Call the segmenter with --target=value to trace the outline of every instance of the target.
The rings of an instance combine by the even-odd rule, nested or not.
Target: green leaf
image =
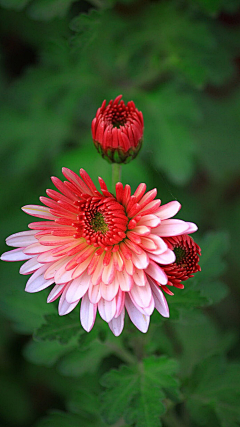
[[[47,291],[42,291],[41,293],[35,294],[26,293],[24,289],[26,278],[18,277],[18,283],[16,280],[16,275],[14,278],[15,282],[9,282],[7,273],[5,282],[10,285],[2,287],[1,292],[0,310],[7,318],[14,322],[14,328],[17,332],[26,333],[32,333],[34,329],[39,327],[44,322],[44,315],[54,313],[56,309],[53,304],[47,304],[46,299],[47,295]],[[10,267],[8,263],[4,266],[2,266],[3,271]],[[17,275],[17,266],[12,266],[12,269],[15,270],[15,274]]]
[[[172,392],[176,400],[178,393],[178,383],[175,377],[177,366],[175,361],[163,356],[158,358],[152,357],[145,359],[139,365],[129,367],[123,366],[118,370],[114,370],[104,375],[101,382],[107,389],[102,396],[102,413],[105,420],[110,424],[116,422],[119,418],[123,417],[126,422],[136,423],[136,427],[152,427],[161,426],[160,417],[165,411],[165,407],[164,400],[168,391]]]
[[[186,284],[184,289],[173,288],[174,296],[167,296],[170,312],[170,319],[178,319],[179,316],[184,318],[186,311],[192,310],[198,307],[210,304],[208,298],[202,294],[199,284],[192,278],[187,280]]]
[[[57,17],[63,17],[67,12],[70,6],[75,0],[36,0],[30,5],[29,10],[29,14],[33,19],[46,20],[50,20]]]
[[[226,285],[218,279],[226,270],[226,262],[224,258],[229,249],[229,235],[225,232],[210,232],[202,239],[198,239],[198,244],[200,245],[202,252],[200,259],[201,272],[195,275],[195,280],[201,291],[201,294],[207,298],[210,303],[217,303],[227,295],[228,289]]]
[[[52,340],[56,340],[63,344],[67,344],[72,337],[80,336],[80,334],[84,332],[80,324],[79,315],[74,312],[65,316],[59,316],[58,314],[54,314],[46,315],[45,318],[46,323],[44,323],[41,327],[36,330],[34,334],[34,338],[41,341]]]
[[[234,174],[237,175],[239,170],[240,145],[238,142],[240,138],[240,101],[239,90],[226,97],[217,98],[204,96],[199,97],[199,105],[203,112],[203,122],[196,130],[195,134],[198,140],[198,154],[203,165],[206,169],[208,174],[214,179],[224,184],[228,181],[232,180]]]
[[[157,168],[165,172],[170,179],[178,184],[182,184],[188,181],[192,175],[193,171],[193,157],[196,150],[196,143],[190,131],[190,124],[198,122],[200,117],[200,113],[192,95],[182,91],[179,87],[171,83],[160,86],[156,92],[156,90],[147,95],[145,99],[141,99],[141,103],[146,106],[144,108],[145,132],[145,148],[150,149],[152,153],[151,158]]]
[[[8,9],[12,9],[19,10],[23,9],[30,1],[31,0],[0,0],[0,5]]]
[[[100,427],[104,427],[104,424],[99,420],[97,420],[97,422],[87,419],[89,420],[84,420],[81,416],[73,414],[57,411],[59,412],[53,412],[48,416],[44,418],[35,424],[34,423],[34,427],[68,427]]]
[[[212,357],[203,362],[195,371],[189,382],[186,392],[187,406],[192,417],[198,424],[207,425],[212,413],[214,413],[218,420],[221,427],[237,427],[240,422],[240,408],[239,404],[240,394],[240,364],[232,362],[228,363],[220,357]]]
[[[93,9],[87,14],[83,13],[73,19],[70,24],[70,28],[78,34],[72,37],[72,42],[73,48],[81,48],[86,46],[94,41],[97,34],[100,22],[101,16],[100,12]]]
[[[60,360],[59,369],[62,374],[75,377],[76,376],[80,376],[87,372],[91,373],[96,371],[104,358],[111,354],[112,350],[106,346],[104,342],[101,342],[98,338],[94,338],[95,331],[90,333],[90,337],[85,339],[83,345],[80,343],[78,348],[64,357],[61,362]]]
[[[78,338],[73,338],[66,344],[61,344],[57,341],[43,341],[45,342],[30,341],[24,348],[23,353],[26,359],[32,363],[39,365],[48,366],[52,366],[61,358],[68,353],[74,350],[79,345]]]
[[[33,414],[30,396],[26,387],[24,379],[20,377],[14,372],[10,375],[5,372],[1,372],[0,385],[2,391],[1,396],[0,402],[1,420],[5,419],[7,425],[29,425],[32,419]],[[12,406],[14,400],[14,411]]]
[[[182,378],[187,376],[189,377],[193,370],[199,363],[213,355],[221,354],[230,350],[236,340],[236,336],[230,332],[227,333],[218,328],[217,324],[215,324],[213,320],[206,315],[196,310],[192,312],[185,313],[185,317],[171,325],[174,329],[175,338],[177,338],[177,342],[180,344],[181,352],[179,356],[180,369],[179,371]]]

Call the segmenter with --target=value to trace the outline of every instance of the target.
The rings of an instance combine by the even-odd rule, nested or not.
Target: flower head
[[[141,112],[137,110],[133,101],[128,102],[126,106],[120,94],[114,101],[110,101],[106,107],[106,99],[97,111],[96,116],[92,122],[92,135],[95,146],[102,157],[112,163],[127,163],[136,157],[142,145],[143,137],[143,129],[144,125],[143,120],[143,116]]]
[[[44,220],[28,224],[30,230],[14,234],[7,238],[7,244],[16,248],[2,255],[2,260],[11,261],[27,260],[20,269],[21,274],[31,275],[26,284],[26,292],[38,292],[54,284],[46,301],[51,302],[60,297],[58,310],[60,315],[69,314],[81,300],[80,317],[83,329],[90,331],[94,324],[97,310],[102,318],[107,322],[115,335],[119,335],[123,329],[125,308],[136,327],[143,332],[147,331],[151,314],[155,307],[164,318],[169,316],[168,304],[161,290],[168,284],[169,278],[165,266],[177,264],[176,247],[171,242],[183,235],[194,232],[197,228],[195,224],[176,219],[169,219],[177,213],[181,206],[176,200],[161,206],[161,201],[156,198],[156,189],[147,192],[145,183],[140,184],[132,196],[130,185],[123,186],[120,182],[116,184],[116,196],[109,192],[104,181],[99,177],[101,194],[97,189],[86,172],[82,168],[79,175],[64,167],[63,173],[67,180],[63,182],[55,177],[51,178],[58,191],[47,190],[48,197],[40,197],[40,201],[46,206],[28,205],[23,208],[24,212]]]
[[[174,251],[176,258],[174,262],[170,264],[161,266],[168,278],[167,286],[173,286],[182,289],[185,287],[181,282],[186,280],[191,277],[193,277],[193,274],[201,270],[199,263],[199,258],[201,254],[201,249],[188,234],[184,234],[182,235],[165,238],[164,239],[170,249]],[[161,288],[171,295],[174,294],[165,286]]]

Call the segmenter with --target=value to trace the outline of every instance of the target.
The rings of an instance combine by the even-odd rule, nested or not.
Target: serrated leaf
[[[180,317],[184,317],[186,311],[192,310],[198,307],[210,304],[208,298],[202,294],[199,284],[197,285],[196,281],[192,278],[187,281],[184,289],[173,288],[174,296],[167,296],[170,312],[170,319],[178,319],[180,315]]]
[[[240,422],[240,408],[239,404],[240,394],[240,364],[232,362],[228,363],[220,357],[214,357],[206,360],[197,368],[191,378],[186,391],[187,405],[192,418],[198,423],[207,425],[211,413],[214,412],[218,420],[221,427],[237,427]]]
[[[97,35],[101,17],[101,13],[93,9],[87,14],[83,13],[73,19],[70,24],[70,28],[78,34],[72,37],[72,44],[74,49],[80,47],[84,47],[93,41]]]
[[[45,315],[45,322],[41,327],[36,330],[34,334],[34,338],[41,341],[52,340],[56,340],[60,342],[58,343],[64,344],[68,343],[72,337],[80,336],[83,331],[80,324],[79,313],[77,316],[75,312],[71,314],[66,316],[60,316],[57,314]]]
[[[226,285],[217,278],[221,276],[226,269],[226,262],[224,258],[229,249],[229,235],[225,232],[210,232],[202,239],[198,239],[198,242],[201,248],[202,252],[200,259],[201,273],[196,274],[195,278],[197,285],[201,289],[201,294],[207,298],[212,303],[217,303],[227,295],[228,289]]]
[[[178,383],[175,377],[177,366],[175,361],[163,356],[158,358],[152,357],[144,360],[136,366],[126,367],[125,365],[118,370],[113,370],[103,376],[101,383],[107,389],[102,396],[102,412],[105,420],[111,424],[115,422],[122,417],[128,422],[135,423],[136,427],[156,427],[161,425],[160,417],[165,411],[164,399],[168,390],[173,390],[176,398],[178,394]]]

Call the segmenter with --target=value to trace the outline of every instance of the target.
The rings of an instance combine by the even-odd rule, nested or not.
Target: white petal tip
[[[188,222],[189,227],[188,228],[186,232],[187,234],[195,232],[198,230],[198,226],[194,223]]]

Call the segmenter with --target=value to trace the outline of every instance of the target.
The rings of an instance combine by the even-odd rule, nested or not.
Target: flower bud
[[[142,112],[138,111],[133,101],[128,102],[126,106],[123,100],[121,100],[122,95],[119,95],[114,101],[110,101],[106,107],[106,99],[97,111],[96,116],[92,122],[92,135],[95,146],[102,157],[111,163],[127,163],[136,157],[142,145],[143,139],[143,131],[144,125]]]

